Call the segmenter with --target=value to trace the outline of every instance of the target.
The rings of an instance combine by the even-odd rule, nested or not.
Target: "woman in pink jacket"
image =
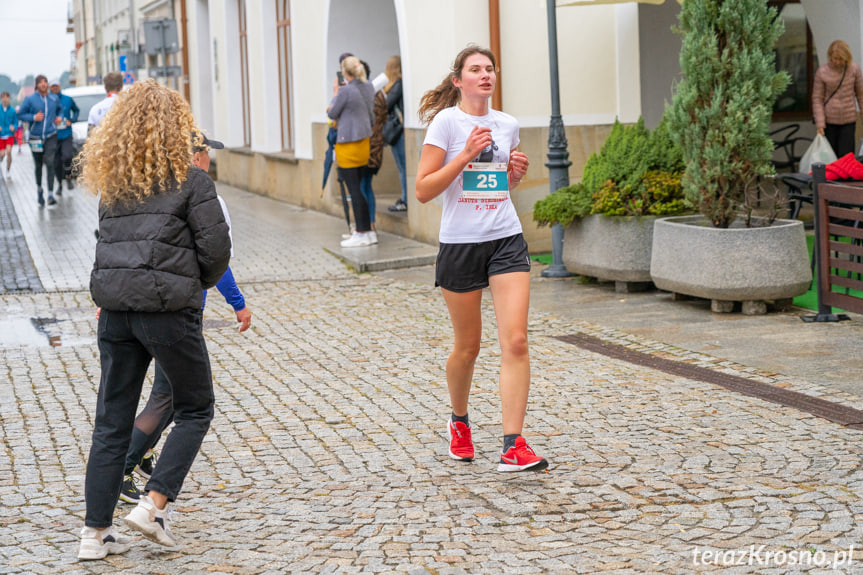
[[[846,42],[838,40],[832,43],[828,50],[828,63],[819,67],[816,73],[813,86],[812,105],[815,122],[818,134],[825,135],[838,158],[854,151],[856,121],[859,114],[858,109],[863,110],[863,75],[859,66],[853,62],[850,48]]]

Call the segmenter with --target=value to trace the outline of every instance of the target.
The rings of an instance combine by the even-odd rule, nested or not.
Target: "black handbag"
[[[382,132],[382,137],[385,143],[391,146],[397,143],[403,132],[403,127],[401,118],[397,108],[393,108],[389,113],[383,125]]]

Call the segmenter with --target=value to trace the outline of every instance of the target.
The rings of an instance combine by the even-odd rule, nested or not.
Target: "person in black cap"
[[[163,432],[173,421],[172,391],[171,386],[160,366],[156,363],[154,381],[147,403],[135,419],[132,436],[127,453],[124,471],[124,479],[119,496],[120,500],[129,503],[138,504],[141,494],[134,481],[133,472],[145,479],[149,479],[155,464],[156,459],[153,450],[158,443]],[[236,283],[230,265],[216,286],[227,302],[234,310],[242,333],[251,326],[252,313],[246,306],[244,297]],[[206,172],[210,164],[209,149],[224,149],[224,143],[208,139],[203,133],[193,133],[193,164]],[[221,197],[217,196],[231,235],[230,218],[225,204]],[[207,293],[205,289],[202,310],[206,302]]]

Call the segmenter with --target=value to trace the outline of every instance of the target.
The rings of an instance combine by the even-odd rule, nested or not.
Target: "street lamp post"
[[[560,112],[560,103],[558,65],[558,52],[556,26],[556,0],[547,0],[547,17],[552,106],[548,145],[548,161],[545,165],[549,168],[550,193],[569,185],[568,167],[573,163],[568,158],[567,143],[563,121]],[[559,223],[552,226],[552,250],[553,260],[552,265],[542,271],[541,276],[557,278],[567,277],[572,275],[566,268],[562,260],[564,229]]]

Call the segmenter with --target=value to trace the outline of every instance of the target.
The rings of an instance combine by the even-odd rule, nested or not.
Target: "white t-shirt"
[[[470,243],[491,241],[522,233],[522,227],[508,192],[505,199],[499,200],[470,199],[462,197],[462,173],[442,192],[443,207],[439,237],[440,243]],[[492,129],[493,144],[476,158],[475,162],[491,162],[508,163],[511,150],[519,145],[519,127],[516,119],[500,111],[492,110],[485,116],[470,116],[457,107],[450,107],[439,112],[428,127],[424,142],[442,149],[446,152],[444,164],[449,163],[463,150],[467,139],[474,126],[488,127]]]
[[[230,254],[232,259],[234,256],[233,242],[232,235],[231,222],[228,210],[225,202],[221,197],[217,195],[217,198],[220,204],[226,223],[228,227],[229,237],[231,244]]]
[[[98,126],[101,122],[116,100],[116,94],[104,99],[94,105],[91,109],[88,116],[88,125]]]

